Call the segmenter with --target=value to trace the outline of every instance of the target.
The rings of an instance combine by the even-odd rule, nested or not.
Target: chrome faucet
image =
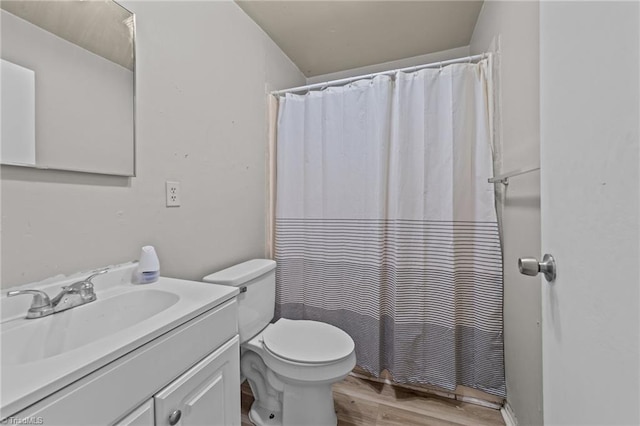
[[[88,303],[96,300],[96,295],[94,291],[94,285],[91,280],[96,276],[107,272],[108,268],[97,272],[80,281],[74,283],[68,286],[63,286],[61,292],[51,300],[45,292],[38,290],[21,290],[11,291],[7,293],[7,297],[11,297],[26,294],[34,294],[33,300],[26,317],[28,319],[38,318],[46,316]]]

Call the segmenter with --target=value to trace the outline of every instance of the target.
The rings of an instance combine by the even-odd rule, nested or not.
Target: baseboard
[[[508,401],[506,401],[502,408],[500,410],[504,420],[506,426],[518,426],[517,418],[516,418],[515,414]]]
[[[405,384],[394,382],[386,378],[380,378],[372,376],[368,374],[364,374],[352,371],[349,375],[362,379],[390,385],[411,390],[416,392],[430,394],[450,399],[456,400],[497,410],[501,410],[502,404],[468,396],[460,395],[448,391],[435,388]]]

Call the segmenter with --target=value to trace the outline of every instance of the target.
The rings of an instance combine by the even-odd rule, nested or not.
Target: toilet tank
[[[237,299],[239,310],[239,331],[240,343],[244,343],[256,335],[268,325],[274,317],[275,305],[275,272],[276,262],[268,259],[253,259],[203,277],[203,282],[234,286],[241,288]]]

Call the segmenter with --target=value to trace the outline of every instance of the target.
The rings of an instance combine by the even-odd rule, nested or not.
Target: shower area
[[[345,330],[355,341],[358,366],[377,378],[386,370],[398,383],[436,386],[453,392],[459,384],[503,398],[505,393],[503,330],[503,260],[494,184],[490,183],[499,154],[493,131],[494,115],[493,56],[479,56],[276,92],[271,96],[271,254],[277,262],[276,318],[318,320]]]

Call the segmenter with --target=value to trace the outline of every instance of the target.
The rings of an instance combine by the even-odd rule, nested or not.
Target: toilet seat
[[[281,359],[301,364],[309,364],[313,365],[333,363],[338,362],[350,356],[353,352],[355,347],[352,339],[346,332],[334,326],[316,321],[280,319],[275,323],[266,328],[262,334],[262,342],[266,350]]]

